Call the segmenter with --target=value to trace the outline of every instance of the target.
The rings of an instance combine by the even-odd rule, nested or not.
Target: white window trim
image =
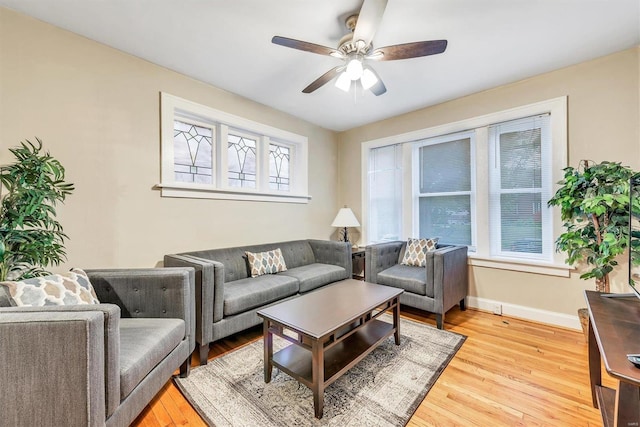
[[[553,143],[553,152],[551,168],[553,182],[559,182],[563,176],[563,170],[567,165],[567,134],[567,96],[557,98],[446,124],[363,142],[361,146],[361,204],[363,219],[362,242],[367,243],[368,203],[367,173],[369,153],[371,149],[388,145],[402,144],[409,149],[403,151],[407,160],[411,158],[411,144],[405,143],[472,129],[476,129],[476,164],[488,164],[488,151],[479,145],[480,140],[488,141],[488,126],[498,123],[536,115],[549,113],[551,117],[551,135]],[[572,267],[565,264],[565,255],[554,251],[552,262],[540,262],[528,260],[501,259],[497,257],[490,257],[488,253],[469,253],[469,265],[565,277],[569,277]],[[405,170],[403,174],[403,186],[405,193],[403,209],[402,234],[407,239],[412,226],[411,211],[412,190],[410,185],[405,185],[412,182],[411,170]],[[553,232],[554,238],[563,232],[559,209],[553,208]],[[478,211],[488,211],[489,198],[476,199],[476,207]],[[476,230],[475,241],[488,240],[489,228]],[[475,190],[477,194],[489,194],[488,183],[478,182]]]
[[[308,194],[308,138],[283,130],[240,117],[162,92],[161,93],[161,183],[155,186],[161,189],[162,197],[265,201],[292,203],[307,203],[312,198]],[[268,153],[258,154],[257,165],[257,174],[261,177],[266,174],[267,178],[266,184],[258,182],[257,189],[228,187],[226,161],[227,155],[226,144],[221,143],[230,128],[234,132],[247,133],[256,137],[259,143],[268,145],[271,139],[276,144],[288,146],[291,150],[290,171],[290,191],[270,190],[268,183]],[[194,184],[175,181],[173,166],[173,120],[180,117],[215,128],[213,154],[215,155],[213,185]]]

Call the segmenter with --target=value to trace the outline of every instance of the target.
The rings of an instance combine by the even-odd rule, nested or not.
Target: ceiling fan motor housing
[[[368,53],[371,49],[372,45],[365,46],[363,41],[358,42],[353,40],[353,33],[357,23],[358,18],[359,14],[354,14],[346,18],[345,24],[350,33],[345,34],[340,40],[338,44],[338,50],[342,52],[346,55],[351,53],[356,52],[360,53],[364,55]]]

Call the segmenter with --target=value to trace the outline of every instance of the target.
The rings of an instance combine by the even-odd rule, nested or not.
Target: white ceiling
[[[333,130],[345,130],[632,47],[640,44],[640,0],[390,0],[373,42],[378,47],[423,40],[447,39],[449,43],[445,53],[429,57],[371,63],[388,88],[387,94],[377,97],[370,93],[347,94],[334,87],[332,81],[311,94],[303,94],[301,90],[322,74],[340,63],[339,59],[286,48],[271,43],[272,36],[278,35],[333,47],[346,32],[343,19],[361,8],[361,0],[0,0],[0,4],[160,65]]]

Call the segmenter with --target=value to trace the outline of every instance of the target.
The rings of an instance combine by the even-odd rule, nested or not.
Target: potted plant
[[[566,231],[556,239],[556,250],[568,253],[567,263],[573,266],[577,266],[582,270],[581,279],[595,279],[596,290],[600,292],[610,292],[610,280],[609,275],[618,264],[617,257],[625,252],[629,242],[629,180],[635,171],[618,163],[605,161],[597,164],[586,161],[581,161],[578,168],[568,167],[564,169],[564,179],[558,183],[562,185],[548,202],[548,206],[559,206]],[[588,316],[584,308],[578,311],[584,330]]]
[[[63,201],[74,189],[73,184],[64,181],[65,168],[47,152],[43,152],[41,139],[36,138],[37,144],[26,141],[21,143],[19,147],[9,150],[16,159],[15,163],[0,168],[0,280],[19,280],[48,274],[46,267],[50,265],[57,265],[67,257],[63,244],[66,236],[61,225],[56,219],[56,204]]]

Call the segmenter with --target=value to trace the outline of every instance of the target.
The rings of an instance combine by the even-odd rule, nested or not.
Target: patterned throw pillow
[[[273,274],[287,270],[287,268],[280,248],[270,251],[258,253],[245,252],[248,260],[251,271],[251,276],[255,277],[266,274]]]
[[[415,266],[422,267],[426,266],[426,252],[436,251],[435,250],[437,246],[438,238],[424,239],[417,239],[409,238],[406,247],[403,259],[401,263],[403,265]]]
[[[97,297],[87,275],[83,270],[75,268],[66,273],[28,279],[18,282],[12,281],[0,282],[0,286],[4,286],[8,289],[12,299],[16,306],[36,306],[59,305],[94,304],[99,304]]]

